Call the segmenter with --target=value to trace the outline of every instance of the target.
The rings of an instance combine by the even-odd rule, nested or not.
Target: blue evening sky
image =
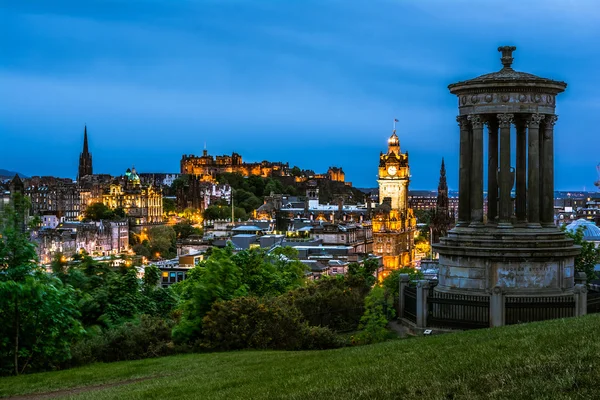
[[[157,0],[37,0],[0,1],[0,167],[28,174],[75,177],[84,127],[87,122],[95,173],[119,174],[133,164],[141,172],[178,172],[182,153],[201,154],[205,142],[210,155],[240,153],[245,161],[278,160],[322,173],[331,165],[341,166],[356,187],[375,187],[379,152],[385,150],[394,117],[400,120],[398,131],[403,151],[409,150],[413,189],[436,189],[441,157],[446,157],[450,189],[457,188],[458,151],[457,102],[447,89],[448,84],[500,69],[498,45],[516,45],[514,69],[568,82],[567,91],[558,97],[556,136],[556,189],[592,190],[600,157],[600,79],[600,4],[595,0],[470,1],[332,0],[215,0],[211,1]]]

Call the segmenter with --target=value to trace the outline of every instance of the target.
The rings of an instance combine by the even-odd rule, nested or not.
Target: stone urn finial
[[[505,69],[510,69],[513,61],[512,52],[516,50],[516,46],[500,46],[502,47],[498,47],[498,51],[502,52],[502,53],[501,61]]]

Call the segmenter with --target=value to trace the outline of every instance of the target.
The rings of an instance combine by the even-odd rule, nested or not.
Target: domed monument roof
[[[581,227],[584,235],[584,239],[590,241],[600,241],[600,228],[591,221],[582,218],[575,221],[566,226],[567,231],[571,232],[575,232]]]
[[[502,46],[497,49],[502,53],[501,61],[503,65],[502,69],[496,72],[485,74],[472,79],[455,83],[448,86],[453,94],[457,89],[461,89],[475,85],[477,86],[482,85],[486,86],[490,84],[497,85],[510,85],[508,86],[528,84],[547,85],[551,87],[558,93],[564,91],[567,85],[565,82],[544,78],[528,73],[516,71],[512,68],[512,63],[514,59],[512,53],[516,50],[516,46]]]
[[[479,76],[475,78],[451,84],[448,87],[451,93],[457,95],[459,102],[460,116],[476,115],[521,114],[534,114],[555,115],[556,95],[566,90],[567,83],[545,78],[528,73],[516,71],[512,68],[514,46],[502,46],[497,49],[502,53],[501,61],[503,66],[501,70]]]
[[[478,77],[465,81],[460,82],[450,85],[450,87],[457,85],[471,83],[477,83],[493,81],[503,82],[520,81],[528,81],[541,82],[554,83],[566,86],[566,83],[545,78],[544,78],[528,73],[516,71],[512,68],[512,63],[514,59],[511,53],[516,50],[516,46],[500,46],[497,51],[502,52],[501,61],[504,67],[499,71],[482,75]]]

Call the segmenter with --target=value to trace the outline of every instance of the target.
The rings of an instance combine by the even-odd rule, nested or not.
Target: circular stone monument
[[[501,287],[507,295],[568,294],[574,291],[574,257],[579,254],[579,248],[554,225],[554,137],[556,96],[566,89],[566,83],[515,71],[512,67],[514,46],[499,47],[503,67],[500,71],[449,85],[450,92],[458,97],[459,113],[457,119],[460,129],[459,204],[458,224],[433,247],[439,254],[439,282],[435,291],[465,293],[490,293],[494,287]],[[487,214],[484,216],[484,175],[487,171]],[[487,163],[484,162],[484,140],[487,148]],[[515,165],[511,165],[512,158],[516,160]],[[484,135],[484,124],[488,130]]]

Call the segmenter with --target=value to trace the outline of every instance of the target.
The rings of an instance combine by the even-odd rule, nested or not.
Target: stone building
[[[378,179],[380,204],[375,208],[372,220],[373,237],[374,241],[373,246],[374,254],[383,257],[384,276],[387,271],[411,265],[414,259],[414,237],[416,230],[416,221],[413,211],[408,205],[408,191],[410,179],[408,153],[401,153],[399,140],[395,128],[392,135],[388,141],[388,152],[380,154],[380,158]]]
[[[312,235],[314,239],[321,240],[324,246],[347,246],[351,247],[350,254],[370,254],[373,250],[373,236],[372,225],[367,222],[363,223],[328,223],[314,224],[312,227]]]
[[[81,206],[81,198],[78,184],[67,178],[64,179],[51,177],[34,177],[28,180],[28,185],[25,190],[25,194],[30,198],[31,204],[31,213],[38,216],[45,215],[54,215],[61,221],[76,221],[79,217],[82,211]]]
[[[181,174],[185,174],[194,175],[205,181],[213,181],[219,173],[240,173],[245,177],[256,175],[264,177],[277,176],[285,176],[289,175],[289,163],[263,161],[256,163],[246,163],[242,161],[242,156],[234,152],[231,156],[227,155],[212,157],[214,156],[208,154],[207,150],[204,150],[202,156],[188,155],[183,155],[180,164],[180,170]]]
[[[161,190],[155,188],[151,185],[143,185],[134,167],[127,170],[124,176],[114,180],[104,192],[102,196],[102,202],[108,207],[112,209],[120,208],[124,210],[131,226],[137,226],[151,224],[158,224],[163,222],[163,202]]]
[[[231,186],[227,184],[219,184],[202,180],[201,176],[191,175],[187,175],[183,184],[177,186],[175,190],[177,207],[182,210],[186,208],[194,208],[200,210],[204,210],[210,205],[220,200],[230,203],[231,199]]]
[[[139,173],[140,180],[142,184],[152,185],[157,188],[163,188],[171,187],[176,179],[181,175],[178,173]]]
[[[343,182],[345,182],[345,174],[342,168],[341,167],[337,167],[333,166],[335,167],[329,167],[327,174],[328,178],[332,181]]]
[[[100,221],[88,223],[72,222],[61,223],[54,228],[43,228],[33,234],[33,238],[40,261],[45,264],[49,263],[57,253],[70,257],[77,252],[84,251],[93,256],[117,255],[127,250],[129,246],[129,222],[125,221]]]
[[[459,199],[459,213],[457,226],[433,248],[439,253],[439,282],[435,292],[505,293],[509,295],[554,294],[572,294],[574,285],[574,258],[580,251],[554,224],[554,136],[556,96],[565,90],[566,83],[515,71],[512,67],[514,47],[505,46],[500,48],[503,67],[500,71],[450,85],[450,92],[458,97],[460,138]],[[487,171],[487,218],[484,218],[484,171]],[[488,162],[484,164],[484,128],[487,124]],[[510,196],[515,185],[515,199]],[[516,159],[516,166],[511,165],[511,159]]]

